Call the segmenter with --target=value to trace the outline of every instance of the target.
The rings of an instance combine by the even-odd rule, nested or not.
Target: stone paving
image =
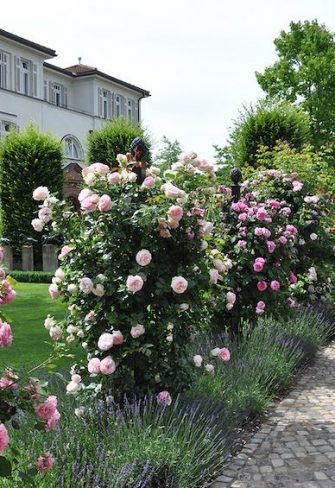
[[[335,342],[319,352],[314,363],[305,370],[288,396],[275,407],[270,414],[268,419],[237,455],[224,468],[223,472],[210,487],[215,488],[335,488]]]

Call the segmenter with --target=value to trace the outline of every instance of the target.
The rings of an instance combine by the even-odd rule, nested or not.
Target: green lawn
[[[8,305],[1,307],[1,311],[10,319],[13,333],[13,344],[8,348],[0,350],[0,365],[2,370],[4,364],[19,369],[26,366],[37,365],[47,358],[52,350],[51,341],[48,332],[44,327],[44,320],[48,313],[52,315],[57,319],[61,319],[64,315],[66,308],[60,301],[50,299],[48,291],[48,284],[19,283],[15,288],[17,295],[16,299]]]

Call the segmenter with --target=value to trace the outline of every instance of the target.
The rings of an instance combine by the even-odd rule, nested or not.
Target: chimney
[[[82,57],[78,57],[78,64],[81,64]]]

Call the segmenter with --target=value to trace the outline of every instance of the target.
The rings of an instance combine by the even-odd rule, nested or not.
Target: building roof
[[[86,76],[91,76],[93,75],[98,76],[135,91],[142,93],[145,98],[151,96],[150,92],[144,89],[111,76],[98,70],[97,68],[81,64],[77,64],[66,68],[61,68],[50,63],[44,62],[45,67],[59,72],[73,78],[82,78]]]
[[[2,29],[0,29],[0,36],[2,36],[6,38],[24,45],[44,53],[51,57],[53,57],[57,56],[57,55],[56,51],[52,49],[36,43],[16,35],[6,31]]]

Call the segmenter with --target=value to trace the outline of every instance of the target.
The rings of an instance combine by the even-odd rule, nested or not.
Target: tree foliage
[[[40,241],[40,236],[30,225],[36,211],[36,206],[32,199],[33,190],[39,186],[47,186],[60,197],[63,190],[63,174],[62,161],[63,155],[61,142],[51,135],[40,133],[37,128],[31,125],[21,132],[11,131],[0,147],[0,195],[2,211],[2,225],[3,237],[7,238],[17,252],[28,237]]]
[[[92,132],[88,138],[88,163],[101,162],[110,166],[113,167],[117,166],[116,159],[117,154],[123,154],[129,151],[130,145],[133,139],[137,137],[140,137],[144,139],[148,148],[148,154],[146,159],[150,164],[151,160],[150,148],[151,144],[149,134],[139,125],[132,125],[131,122],[124,118],[119,118],[107,123],[102,130]]]
[[[166,169],[170,169],[172,165],[178,161],[178,158],[182,151],[180,143],[176,140],[172,142],[164,135],[162,139],[163,146],[159,152],[156,157],[156,163],[163,173]]]
[[[291,103],[297,102],[308,112],[311,118],[313,129],[313,143],[318,147],[334,139],[335,117],[335,48],[334,35],[323,24],[319,25],[317,20],[300,22],[291,22],[288,32],[282,31],[279,36],[274,42],[279,59],[271,66],[266,68],[264,73],[256,72],[257,81],[269,97],[276,97]]]

